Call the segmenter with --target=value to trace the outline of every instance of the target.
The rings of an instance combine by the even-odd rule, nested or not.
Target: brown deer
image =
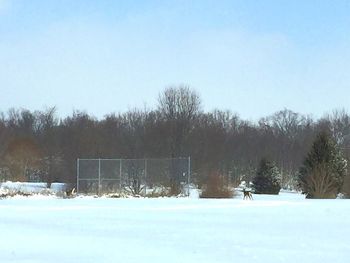
[[[68,189],[70,190],[66,189],[65,194],[65,198],[71,198],[75,197],[76,193],[76,192],[75,188],[71,189]]]
[[[243,201],[244,199],[248,199],[252,200],[253,198],[250,190],[246,190],[244,187],[243,192]]]

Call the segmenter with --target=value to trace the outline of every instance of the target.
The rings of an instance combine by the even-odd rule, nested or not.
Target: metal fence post
[[[122,159],[119,159],[120,165],[120,171],[118,172],[120,172],[119,176],[120,180],[119,181],[119,187],[121,192],[122,188]]]
[[[145,161],[145,165],[144,163],[145,169],[144,167],[145,171],[145,179],[144,177],[145,185],[145,197],[147,193],[147,159],[143,160]]]
[[[191,172],[191,158],[189,155],[188,160],[188,196],[190,196],[190,188]]]
[[[98,194],[100,197],[101,193],[101,159],[98,159]]]
[[[79,194],[79,157],[77,160],[77,194]]]

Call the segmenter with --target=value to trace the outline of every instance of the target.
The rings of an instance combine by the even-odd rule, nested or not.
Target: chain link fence
[[[190,181],[191,162],[190,158],[169,158],[165,159],[77,159],[77,192],[87,194],[102,194],[126,192],[133,195],[139,195],[143,196],[158,191],[166,191],[174,195],[181,193],[187,195],[189,194],[188,188]]]

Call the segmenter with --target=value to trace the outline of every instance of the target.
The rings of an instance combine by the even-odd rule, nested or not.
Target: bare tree
[[[60,168],[63,158],[62,153],[60,149],[57,135],[59,122],[56,116],[56,107],[52,107],[45,110],[36,112],[37,132],[37,136],[41,146],[42,152],[43,158],[42,156],[43,174],[43,179],[49,185],[55,180],[59,181],[61,174],[59,174],[64,172]]]
[[[28,172],[32,171],[39,168],[40,166],[41,153],[39,148],[37,144],[35,143],[33,139],[29,138],[19,138],[11,141],[8,146],[5,152],[3,159],[4,165],[9,169],[12,180],[17,181],[26,181],[28,178]]]
[[[101,138],[98,123],[96,119],[84,112],[75,111],[72,116],[65,118],[59,125],[57,134],[61,152],[63,157],[62,169],[66,171],[59,180],[71,183],[76,183],[76,162],[77,158],[97,158],[101,156]]]
[[[158,102],[159,102],[158,109],[167,126],[167,133],[169,149],[171,157],[177,157],[186,154],[186,149],[185,144],[193,127],[193,122],[200,112],[200,106],[201,104],[199,96],[196,92],[191,90],[186,86],[182,86],[178,87],[171,87],[167,89],[159,95]]]
[[[268,150],[264,154],[274,160],[281,171],[282,179],[282,187],[290,187],[295,184],[294,179],[300,165],[303,157],[307,150],[309,143],[299,142],[305,133],[305,129],[310,119],[302,115],[287,109],[284,109],[266,118],[260,120],[260,127],[265,127],[261,130],[269,131],[270,133],[265,133],[263,141],[268,144],[264,147]],[[309,142],[314,138],[312,137],[307,139]]]
[[[336,141],[338,145],[342,146],[346,146],[344,144],[350,142],[350,117],[348,113],[343,109],[339,110],[334,110],[331,114],[327,114],[321,121],[328,123],[330,131],[331,132],[333,137]]]

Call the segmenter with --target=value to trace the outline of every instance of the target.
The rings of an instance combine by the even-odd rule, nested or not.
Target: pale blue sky
[[[159,93],[167,86],[185,84],[199,92],[203,102],[204,110],[227,109],[237,113],[243,118],[255,120],[284,108],[318,117],[336,108],[350,109],[350,0],[292,0],[240,0],[223,1],[218,0],[140,1],[36,0],[0,0],[0,110],[5,111],[11,107],[24,107],[32,110],[42,109],[46,106],[57,106],[60,115],[64,116],[76,109],[84,110],[98,117],[111,112],[122,112],[134,107],[155,107]]]

